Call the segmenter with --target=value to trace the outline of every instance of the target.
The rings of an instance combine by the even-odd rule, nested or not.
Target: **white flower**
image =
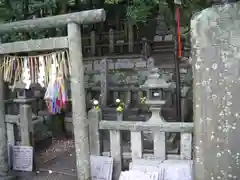
[[[98,100],[94,100],[93,103],[94,105],[98,105],[99,104]]]
[[[121,102],[120,99],[116,99],[116,103],[120,103]]]

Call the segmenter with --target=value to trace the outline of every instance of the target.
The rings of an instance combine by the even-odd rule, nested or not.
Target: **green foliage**
[[[144,0],[133,0],[133,3],[127,7],[127,14],[126,14],[129,19],[134,23],[140,22],[144,22],[145,23],[149,17],[156,13],[156,8],[158,4],[158,1],[156,0],[142,1]]]
[[[156,15],[160,15],[164,20],[166,24],[170,29],[174,27],[175,25],[174,14],[175,8],[174,4],[174,0],[128,0],[126,15],[131,22],[134,23],[146,23],[149,18],[156,17]],[[194,14],[209,6],[209,1],[207,0],[181,0],[181,24],[183,31],[182,30],[184,36],[188,36],[189,34],[190,24],[190,20],[193,14]],[[105,3],[112,4],[116,4],[121,3],[121,0],[105,0]]]
[[[149,1],[141,0],[131,0],[126,3],[126,15],[129,20],[133,23],[144,22],[146,22],[148,18],[155,14],[157,5],[159,4],[159,1],[157,0],[147,0]],[[105,3],[110,4],[117,4],[121,2],[120,0],[105,0]]]
[[[37,18],[67,13],[71,11],[71,7],[75,11],[80,11],[84,9],[101,8],[115,8],[109,11],[109,13],[117,13],[124,14],[132,24],[145,23],[150,18],[156,17],[156,15],[160,15],[164,20],[170,28],[174,26],[173,17],[174,5],[174,0],[108,0],[0,0],[0,22],[8,22],[27,19]],[[189,32],[189,24],[191,16],[196,12],[208,6],[208,0],[182,0],[181,11],[181,25],[184,26],[184,32]],[[25,37],[25,35],[19,33],[15,34],[11,34],[11,37],[8,37],[8,40],[14,40]],[[39,32],[31,34],[31,37],[45,37],[49,30],[43,31],[45,32],[39,33]],[[51,33],[56,35],[56,31]],[[114,4],[117,6],[110,6]]]

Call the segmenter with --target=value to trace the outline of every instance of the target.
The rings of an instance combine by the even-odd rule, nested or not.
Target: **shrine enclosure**
[[[86,108],[84,82],[84,73],[82,53],[82,49],[81,30],[80,25],[100,22],[105,21],[106,17],[105,11],[102,9],[95,9],[97,10],[92,10],[56,16],[37,19],[27,20],[3,24],[1,24],[0,30],[0,34],[15,32],[34,31],[41,29],[64,27],[67,26],[68,37],[59,37],[44,39],[21,41],[10,43],[0,44],[0,55],[3,56],[8,54],[47,51],[54,51],[64,49],[69,49],[69,54],[71,70],[71,82],[72,104],[72,112],[75,140],[77,172],[78,178],[82,180],[90,179],[90,158],[88,138],[88,130]],[[3,86],[3,78],[1,73],[0,90],[0,163],[0,178],[7,179],[9,169],[7,157],[7,141],[6,136],[4,103]],[[26,105],[21,108],[25,117],[22,117],[20,112],[20,121],[25,119],[31,122],[31,117],[28,116],[31,108]],[[24,144],[29,146],[29,141]]]

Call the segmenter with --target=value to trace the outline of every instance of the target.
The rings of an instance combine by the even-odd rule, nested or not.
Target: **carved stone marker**
[[[240,165],[239,161],[240,155],[240,119],[240,95],[239,97],[240,84],[239,72],[240,66],[239,60],[240,38],[240,33],[239,29],[240,25],[239,16],[240,2],[222,5],[217,5],[204,10],[195,16],[191,21],[192,43],[192,58],[194,82],[193,87],[194,131],[194,136],[195,140],[194,145],[194,168],[195,172],[194,179],[200,180],[221,179],[228,180],[239,179],[240,175]]]

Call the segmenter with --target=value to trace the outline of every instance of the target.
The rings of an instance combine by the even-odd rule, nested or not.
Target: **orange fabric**
[[[179,8],[176,8],[176,13],[177,27],[177,34],[178,48],[178,57],[182,57],[182,51],[181,36],[180,21],[180,12]]]

